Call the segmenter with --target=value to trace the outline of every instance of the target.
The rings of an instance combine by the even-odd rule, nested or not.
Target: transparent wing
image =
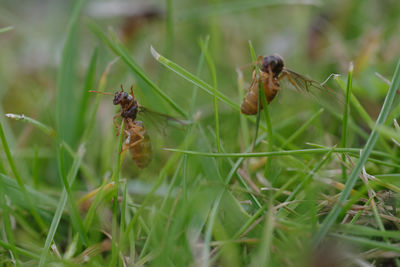
[[[160,132],[164,135],[166,135],[166,129],[170,127],[175,128],[180,130],[184,130],[186,125],[190,124],[192,122],[185,120],[181,120],[165,114],[152,110],[142,106],[139,106],[139,110],[138,115],[140,120],[143,120],[146,124],[148,123],[152,125],[150,126],[157,128],[159,132]]]
[[[309,78],[303,75],[286,68],[285,68],[282,75],[285,75],[286,80],[285,83],[293,87],[300,92],[304,92],[312,94],[313,96],[317,98],[322,95],[333,99],[339,103],[344,103],[343,96],[337,92],[323,84]]]

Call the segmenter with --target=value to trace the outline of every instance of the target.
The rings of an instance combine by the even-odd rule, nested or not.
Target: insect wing
[[[328,87],[323,84],[309,78],[303,75],[286,68],[283,71],[286,76],[285,82],[289,84],[289,87],[294,87],[297,91],[309,93],[318,99],[322,95],[335,100],[335,102],[344,103],[343,97],[337,92]]]
[[[139,106],[139,110],[138,114],[141,118],[143,121],[147,122],[157,129],[162,133],[165,135],[166,134],[165,129],[171,127],[181,130],[184,130],[186,125],[190,124],[190,122],[189,121],[181,120],[165,114],[152,110],[142,106]]]

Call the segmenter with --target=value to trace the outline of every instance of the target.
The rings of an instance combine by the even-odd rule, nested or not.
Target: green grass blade
[[[259,111],[262,105],[266,123],[267,133],[268,147],[268,151],[272,151],[274,148],[273,133],[272,124],[269,111],[269,108],[264,91],[264,89],[261,80],[258,83],[258,90],[257,109],[256,129],[255,133],[254,146],[257,139],[259,125],[261,112]],[[265,165],[264,177],[271,179],[271,174],[272,158],[267,158],[267,161]],[[257,62],[257,57],[254,48],[251,41],[249,41],[249,47],[252,59],[252,62]],[[259,65],[257,64],[255,70],[257,76],[259,72]]]
[[[260,114],[261,102],[262,102],[260,97],[258,97],[257,100],[257,107],[256,122],[256,126],[253,143],[253,149],[254,149],[256,141],[257,141],[258,131],[259,130],[261,113]],[[256,62],[257,58],[256,54],[251,41],[249,40],[248,45],[249,43],[249,48],[252,60],[252,62]],[[263,93],[262,87],[259,83],[258,88],[258,96],[261,96]],[[258,78],[259,70],[259,66],[258,63],[255,67],[254,71]],[[269,163],[267,161],[266,168],[268,168]],[[269,133],[269,129],[267,127],[267,134]],[[267,136],[269,141],[269,137],[271,136]]]
[[[19,254],[26,257],[33,259],[38,260],[39,258],[37,254],[38,253],[31,252],[27,250],[21,248],[15,247],[15,249],[17,252]],[[1,246],[6,249],[12,249],[13,246],[12,245],[1,240],[0,241],[0,246]]]
[[[182,67],[168,59],[159,54],[152,46],[151,48],[151,52],[155,59],[168,68],[183,78],[196,86],[212,96],[214,96],[214,91],[213,87],[201,79],[197,77]],[[222,102],[233,108],[236,111],[240,112],[240,107],[237,103],[233,102],[230,98],[219,91],[217,91],[217,98]],[[246,116],[247,119],[254,123],[256,122],[256,119],[251,116]],[[263,130],[266,130],[266,126],[260,125]]]
[[[124,236],[124,240],[121,241],[122,244],[126,244],[125,243],[129,237],[130,232],[136,224],[139,218],[139,217],[149,202],[153,197],[153,196],[156,191],[161,185],[165,179],[167,172],[176,165],[174,165],[180,157],[179,155],[173,155],[164,166],[160,172],[159,176],[158,176],[157,180],[148,194],[147,194],[140,207],[137,211],[132,219],[127,226],[125,232]]]
[[[202,254],[202,259],[204,262],[205,266],[210,266],[210,245],[212,237],[212,233],[214,225],[217,215],[218,208],[221,200],[222,198],[222,194],[224,193],[221,193],[213,204],[209,217],[207,225],[205,232],[204,242]]]
[[[209,94],[213,96],[214,94],[214,88],[210,85],[189,72],[175,63],[166,58],[161,55],[152,47],[151,48],[151,52],[154,58],[162,64],[183,78],[187,80],[199,88],[203,89],[205,91]],[[218,99],[232,107],[234,109],[238,111],[240,111],[240,107],[229,98],[218,91],[217,94]]]
[[[289,136],[281,146],[283,148],[287,148],[285,147],[292,143],[293,139],[294,140],[300,135],[310,126],[312,122],[316,119],[323,113],[324,109],[322,108],[316,112],[311,118],[304,123],[290,136]]]
[[[288,197],[285,201],[286,202],[292,201],[295,197],[300,191],[306,185],[311,181],[314,176],[320,169],[329,159],[331,155],[335,150],[336,147],[333,147],[332,149],[328,151],[328,152],[314,167],[307,175],[297,186]]]
[[[56,232],[67,202],[68,196],[65,187],[64,187],[54,215],[50,227],[43,249],[40,256],[39,266],[44,266],[49,249],[54,238]],[[68,173],[67,178],[67,182],[71,187],[74,182],[79,168],[79,164],[83,158],[85,150],[83,145],[81,145],[76,156],[74,158],[74,162]]]
[[[7,238],[7,240],[10,244],[10,249],[12,253],[12,254],[15,259],[17,266],[19,266],[19,259],[18,252],[15,245],[15,239],[11,224],[9,208],[9,205],[7,204],[5,187],[2,176],[1,178],[0,176],[0,205],[2,213],[4,231]]]
[[[318,230],[314,238],[314,244],[317,245],[322,240],[341,213],[344,205],[350,194],[350,193],[354,186],[362,169],[367,161],[369,156],[370,155],[375,144],[379,134],[376,128],[384,124],[389,113],[397,90],[400,84],[400,60],[399,60],[396,67],[391,84],[375,126],[370,135],[358,161],[350,175],[340,196],[337,203],[330,212],[323,222],[321,226]]]
[[[203,156],[208,157],[229,157],[233,158],[246,157],[256,157],[279,156],[295,155],[310,154],[317,154],[329,152],[331,148],[304,149],[294,150],[286,150],[267,152],[240,153],[215,153],[195,151],[178,149],[168,148],[164,148],[164,150],[191,155]],[[336,148],[335,151],[337,153],[351,153],[355,156],[363,150],[355,148]],[[390,158],[394,156],[378,151],[372,151],[371,154],[378,156],[385,156]]]
[[[255,254],[252,259],[251,266],[269,266],[270,259],[271,255],[271,250],[273,235],[275,227],[275,218],[276,218],[274,210],[272,206],[272,199],[270,199],[269,204],[268,212],[265,216],[265,222],[262,236],[261,237],[260,244]]]
[[[373,120],[358,100],[354,95],[350,94],[350,101],[354,108],[359,114],[364,121],[369,125],[372,130],[374,123],[374,121]],[[334,80],[345,93],[347,92],[347,87],[340,77],[341,76],[334,76]]]
[[[94,105],[92,105],[92,108],[87,125],[83,134],[82,140],[86,143],[89,139],[90,138],[93,131],[96,116],[100,102],[102,95],[98,94],[95,101]],[[101,76],[97,91],[102,92],[104,91],[106,83],[107,83],[107,78],[110,70],[112,66],[118,59],[118,58],[108,63],[102,75]]]
[[[22,114],[21,115],[17,114],[13,114],[9,113],[10,114],[6,114],[7,117],[12,119],[19,120],[24,121],[22,122],[27,122],[33,125],[43,132],[47,135],[54,137],[56,136],[56,132],[51,127],[44,124],[36,120],[26,116]]]
[[[106,36],[98,27],[93,24],[90,24],[90,27],[93,33],[101,40],[116,54],[121,57],[121,58],[127,65],[131,71],[132,71],[139,77],[152,89],[160,96],[178,113],[184,117],[188,119],[186,112],[176,103],[150,79],[135,61],[124,51],[126,50],[121,44],[112,42],[111,39]]]
[[[47,231],[47,228],[43,220],[38,213],[38,212],[31,199],[30,195],[27,191],[24,183],[18,171],[10,151],[5,135],[3,129],[1,122],[0,124],[0,138],[8,161],[11,169],[20,188],[23,194],[25,199],[29,206],[30,211],[36,222],[42,231],[45,232]]]
[[[352,83],[353,71],[354,67],[353,66],[353,62],[350,62],[350,63],[347,82],[346,93],[345,103],[343,117],[342,126],[342,130],[341,147],[346,147],[347,145],[347,129],[349,113],[350,103],[350,99],[352,87]],[[343,163],[341,164],[342,166],[342,176],[344,181],[348,180],[347,179],[347,176],[345,164],[344,164],[346,161],[346,157],[343,153],[342,158]]]
[[[112,229],[112,236],[115,238],[112,238],[112,251],[111,266],[118,266],[120,246],[116,243],[122,241],[117,239],[118,233],[118,226],[119,202],[118,198],[119,194],[119,187],[120,171],[121,165],[123,160],[121,156],[122,152],[123,140],[124,132],[123,134],[124,126],[124,119],[120,126],[119,136],[118,149],[112,180],[114,184],[113,193],[114,197],[113,198],[113,206]]]
[[[66,40],[62,51],[60,68],[58,73],[57,82],[56,117],[57,131],[60,144],[63,140],[72,147],[74,147],[73,141],[77,139],[74,135],[76,134],[76,125],[75,120],[77,115],[76,112],[76,95],[75,84],[77,75],[76,74],[76,67],[79,49],[77,49],[79,28],[79,16],[84,4],[85,4],[86,0],[80,0],[75,2],[72,13],[69,20],[66,37]],[[71,164],[66,164],[67,168]]]
[[[249,129],[248,125],[244,116],[246,116],[244,114],[240,114],[240,127],[243,138],[244,147],[248,147],[250,143],[250,138]],[[237,73],[237,86],[239,98],[241,100],[245,99],[244,98],[244,94],[245,90],[244,85],[244,80],[242,71],[238,68],[236,69]]]
[[[82,220],[75,202],[75,199],[72,193],[71,188],[65,173],[64,174],[61,170],[64,169],[64,165],[63,152],[64,147],[61,143],[59,150],[59,161],[62,182],[64,186],[64,190],[66,191],[70,206],[70,215],[72,224],[76,229],[84,245],[88,245],[88,238],[84,229]],[[71,168],[73,169],[77,168],[78,169],[81,163],[81,161],[85,153],[85,146],[83,143],[80,147],[76,157],[75,157]]]
[[[80,101],[77,114],[76,131],[77,131],[76,136],[81,136],[85,130],[86,126],[86,120],[88,111],[90,94],[89,90],[93,90],[94,85],[96,76],[96,67],[98,55],[98,50],[99,49],[95,48],[92,55],[87,71],[84,86],[79,98]]]
[[[210,73],[212,78],[213,85],[214,101],[214,113],[215,121],[216,133],[216,137],[217,151],[221,153],[220,134],[219,122],[218,107],[218,100],[217,96],[218,92],[217,83],[217,77],[216,72],[215,65],[210,55],[206,46],[205,42],[201,41],[200,44],[203,53],[208,64]]]
[[[0,30],[0,34],[14,29],[14,27],[13,26],[9,26],[7,27],[1,28]]]
[[[393,251],[399,253],[400,253],[400,247],[394,244],[390,244],[369,239],[359,237],[342,235],[343,234],[329,234],[340,239],[354,243],[361,245],[363,245],[371,248],[372,249],[381,249],[387,251]]]
[[[400,232],[398,231],[387,231],[389,230],[384,231],[378,230],[374,228],[366,226],[361,225],[345,224],[341,224],[339,230],[345,233],[346,233],[354,235],[360,235],[368,237],[381,237],[381,238],[385,237],[400,240]]]

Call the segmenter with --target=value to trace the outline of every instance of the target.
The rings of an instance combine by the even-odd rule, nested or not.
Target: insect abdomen
[[[150,140],[147,134],[146,133],[145,137],[141,143],[134,147],[130,149],[132,157],[132,158],[136,164],[139,168],[144,168],[150,163],[151,159],[151,145]]]
[[[136,164],[139,168],[145,168],[150,162],[152,157],[151,156],[152,153],[151,148],[151,144],[150,139],[145,129],[142,127],[140,131],[140,133],[144,138],[136,145],[131,148],[130,149],[131,154],[132,158]],[[131,141],[132,143],[142,138],[138,135],[134,135],[136,136],[133,136]]]
[[[257,114],[258,94],[258,81],[254,86],[250,87],[246,95],[245,96],[241,106],[241,112],[244,114],[248,115],[252,115]],[[277,94],[280,89],[278,80],[276,78],[272,78],[272,87],[274,88],[270,88],[269,83],[269,78],[270,78],[268,74],[264,72],[260,72],[261,76],[261,80],[268,105],[274,98]],[[260,110],[263,108],[261,102],[260,104]]]
[[[253,115],[257,113],[258,93],[258,86],[254,86],[248,89],[250,90],[247,92],[241,105],[241,112],[244,114],[249,115]],[[263,106],[259,107],[262,108],[262,107]]]

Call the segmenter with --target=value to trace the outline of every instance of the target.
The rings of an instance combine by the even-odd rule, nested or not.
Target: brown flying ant
[[[257,114],[258,96],[258,86],[261,82],[266,98],[268,104],[274,99],[280,89],[280,81],[286,77],[290,83],[299,91],[308,91],[311,86],[318,88],[326,88],[323,85],[302,75],[288,69],[284,65],[284,60],[277,53],[266,57],[259,56],[256,63],[259,67],[258,73],[254,69],[252,76],[252,81],[241,105],[241,113],[248,115],[252,115]],[[261,110],[262,106],[260,106]]]
[[[139,168],[144,168],[151,162],[151,145],[149,137],[142,121],[136,120],[137,115],[143,108],[138,103],[133,93],[133,86],[130,90],[130,94],[124,91],[121,84],[121,91],[114,93],[113,105],[121,105],[121,111],[113,117],[114,124],[118,130],[119,135],[119,126],[115,120],[117,117],[121,116],[124,121],[124,129],[123,131],[125,140],[121,151],[129,150],[134,161]],[[89,91],[108,95],[112,95],[111,93],[107,93],[95,91]]]

